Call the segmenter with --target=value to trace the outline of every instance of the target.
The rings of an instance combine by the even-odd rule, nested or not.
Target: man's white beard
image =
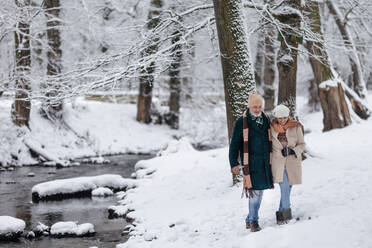
[[[252,112],[251,113],[254,117],[258,117],[263,113],[261,112],[257,115]]]

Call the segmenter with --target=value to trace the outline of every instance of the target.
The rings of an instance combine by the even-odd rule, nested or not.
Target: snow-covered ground
[[[56,161],[60,161],[63,165],[65,160],[86,156],[96,156],[123,153],[156,153],[174,140],[187,135],[193,144],[204,146],[223,146],[226,142],[227,131],[226,126],[224,104],[217,104],[216,108],[208,110],[197,110],[189,108],[181,109],[180,131],[171,130],[167,125],[142,124],[136,121],[136,104],[118,104],[96,101],[89,101],[79,98],[65,104],[63,115],[65,123],[58,127],[39,115],[39,105],[36,101],[31,109],[30,132],[26,130],[18,130],[11,122],[10,113],[11,99],[1,98],[0,103],[0,157],[0,164],[4,165],[11,164],[19,165],[36,163],[37,161],[31,157],[26,144],[32,145],[35,149],[46,153]],[[17,156],[18,160],[11,159]]]
[[[272,190],[265,191],[260,212],[260,224],[264,230],[254,234],[245,229],[245,218],[247,214],[247,199],[241,199],[241,186],[232,186],[227,148],[213,150],[202,152],[186,149],[149,160],[139,162],[137,168],[140,175],[137,188],[127,191],[125,199],[119,202],[128,208],[119,210],[131,209],[127,216],[135,219],[134,224],[130,229],[132,237],[125,244],[119,244],[116,248],[175,247],[284,247],[301,247],[305,248],[322,247],[348,247],[368,248],[372,247],[372,217],[370,213],[372,208],[372,190],[369,186],[372,176],[372,161],[371,148],[372,118],[352,125],[346,128],[322,133],[322,113],[309,114],[302,119],[307,130],[312,131],[305,136],[306,146],[314,157],[310,157],[303,162],[303,184],[294,186],[292,193],[292,211],[295,218],[300,217],[299,221],[293,220],[287,225],[280,226],[276,225],[275,212],[278,208],[280,194],[278,185]],[[155,172],[146,176],[146,171]]]

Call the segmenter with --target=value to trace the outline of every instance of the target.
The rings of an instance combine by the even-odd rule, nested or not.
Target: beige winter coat
[[[293,149],[297,156],[291,155],[284,158],[281,152],[283,146],[278,139],[278,133],[271,126],[272,138],[273,152],[272,167],[272,171],[273,179],[274,183],[278,183],[283,181],[284,168],[286,168],[290,185],[298,184],[302,184],[302,169],[301,167],[302,155],[301,155],[305,148],[304,138],[302,130],[300,126],[295,127],[287,128],[286,135],[288,142],[288,147]]]

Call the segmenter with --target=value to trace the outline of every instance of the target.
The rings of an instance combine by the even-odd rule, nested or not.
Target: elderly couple
[[[298,122],[289,118],[290,111],[285,105],[278,105],[273,111],[273,120],[271,121],[262,110],[263,100],[259,94],[254,93],[249,95],[248,104],[248,108],[240,118],[235,123],[229,150],[229,158],[231,169],[233,174],[240,174],[240,169],[243,168],[243,192],[249,199],[249,213],[245,220],[247,228],[254,232],[262,230],[258,223],[258,213],[262,199],[263,190],[274,188],[273,183],[279,183],[281,195],[279,207],[276,213],[276,219],[278,224],[286,224],[292,217],[290,198],[292,185],[301,184],[301,176],[302,172],[301,167],[302,153],[305,149],[303,126]]]

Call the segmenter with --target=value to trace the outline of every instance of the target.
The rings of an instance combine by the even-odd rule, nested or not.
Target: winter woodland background
[[[108,150],[98,144],[101,137],[96,137],[88,127],[77,129],[76,120],[72,121],[71,116],[92,112],[100,119],[98,111],[87,100],[112,102],[123,105],[106,118],[114,119],[118,116],[128,114],[127,104],[137,104],[137,120],[151,125],[165,123],[177,131],[172,134],[176,137],[188,136],[193,144],[200,147],[221,147],[228,143],[224,105],[226,91],[227,112],[229,131],[236,117],[243,111],[249,91],[256,90],[265,95],[267,112],[278,102],[294,103],[297,97],[303,97],[308,103],[308,112],[324,110],[325,116],[324,130],[343,127],[360,118],[365,119],[370,115],[366,105],[366,87],[371,87],[372,67],[370,43],[372,33],[370,29],[371,4],[367,1],[342,0],[338,1],[233,1],[217,1],[214,8],[213,2],[200,0],[186,1],[165,1],[161,0],[137,1],[94,0],[70,1],[47,0],[43,1],[9,0],[2,3],[0,28],[0,72],[2,112],[1,124],[2,142],[0,159],[3,165],[12,164],[35,163],[37,146],[48,153],[48,141],[36,135],[38,127],[43,126],[41,133],[53,128],[53,141],[66,148],[74,149],[73,145],[63,145],[66,135],[57,136],[57,132],[65,132],[82,147],[95,146],[95,153],[104,154]],[[236,52],[246,54],[222,72],[220,54],[227,54],[228,46],[220,48],[216,23],[230,15],[232,19],[224,19],[222,24],[227,28],[220,31],[220,42],[230,43],[222,39],[236,39],[239,45],[230,45]],[[319,85],[324,82],[323,88],[333,86],[334,90],[318,91]],[[341,93],[337,93],[337,84],[342,84]],[[104,128],[110,129],[111,120],[107,122]],[[57,157],[66,159],[66,154],[60,153]],[[234,78],[229,82],[229,72]],[[83,106],[79,99],[85,99]],[[34,155],[28,155],[30,148]],[[236,58],[226,59],[233,62]],[[99,120],[92,118],[91,123]],[[116,150],[111,153],[125,152]],[[225,89],[223,80],[225,73]]]
[[[91,0],[2,0],[0,13],[0,175],[6,183],[0,182],[2,209],[0,236],[10,229],[28,229],[41,220],[52,226],[56,221],[69,221],[65,212],[84,209],[85,213],[71,215],[81,221],[87,212],[94,215],[103,208],[103,219],[95,219],[98,236],[104,234],[100,228],[106,225],[107,201],[90,199],[86,201],[78,200],[75,207],[66,201],[44,204],[30,203],[31,193],[48,194],[78,193],[81,185],[89,196],[97,187],[118,184],[118,188],[127,190],[116,195],[119,205],[107,208],[128,221],[123,242],[116,247],[240,247],[247,243],[260,247],[269,247],[274,243],[281,247],[371,247],[371,216],[367,214],[372,206],[369,189],[371,174],[370,166],[371,128],[372,50],[372,3],[366,0]],[[260,92],[265,98],[265,111],[269,114],[275,105],[282,103],[290,106],[292,117],[300,120],[305,126],[306,158],[303,162],[304,183],[293,190],[295,220],[281,228],[275,225],[274,215],[279,199],[278,189],[266,192],[260,212],[262,231],[257,234],[248,234],[242,225],[247,209],[246,202],[239,199],[240,187],[232,187],[227,147],[234,122],[246,108],[249,92]],[[90,162],[107,162],[102,156],[115,154],[136,154],[134,168],[119,167],[114,163],[101,167],[80,166],[79,159],[96,157]],[[74,178],[34,185],[48,179],[59,179],[77,175],[76,170],[85,175],[94,175],[98,178]],[[51,211],[63,206],[62,214],[49,218]],[[157,157],[140,161],[139,153]],[[49,174],[44,167],[24,165],[45,165],[56,170]],[[22,218],[15,224],[8,214]],[[97,195],[112,191],[108,189],[98,189]],[[13,194],[19,197],[8,201],[6,197]],[[82,248],[84,240],[74,239]],[[109,172],[121,175],[96,175]],[[70,167],[59,171],[55,167]],[[24,179],[25,173],[34,179]],[[120,157],[118,164],[128,158]],[[117,232],[112,235],[118,243]],[[124,229],[118,226],[119,233]]]

